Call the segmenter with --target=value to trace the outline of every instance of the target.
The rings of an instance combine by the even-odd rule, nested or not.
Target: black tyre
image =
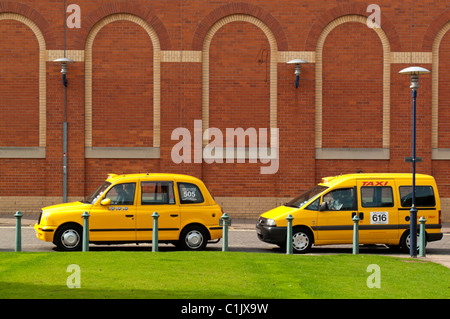
[[[311,248],[314,241],[313,235],[312,234],[308,229],[302,228],[295,228],[293,231],[292,242],[293,248],[293,252],[295,253],[299,253],[301,254],[309,252]]]
[[[179,242],[177,246],[184,250],[190,250],[195,251],[204,250],[207,244],[208,240],[208,235],[206,231],[202,226],[196,225],[192,225],[184,228],[180,235]]]
[[[409,253],[410,251],[410,235],[409,231],[406,231],[402,236],[400,241],[400,245],[401,251],[405,253]],[[417,250],[419,250],[420,245],[420,241],[419,234],[417,234]],[[427,241],[425,241],[425,248],[427,244]]]
[[[67,251],[80,251],[82,247],[82,227],[76,224],[66,224],[58,228],[55,234],[54,240],[54,244],[57,246],[58,250]]]

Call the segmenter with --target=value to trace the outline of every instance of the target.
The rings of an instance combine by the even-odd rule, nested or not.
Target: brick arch
[[[147,33],[150,38],[153,45],[153,147],[160,148],[160,92],[161,74],[160,69],[161,65],[161,45],[156,31],[143,19],[134,15],[121,13],[123,14],[115,14],[107,16],[98,22],[90,31],[86,39],[85,54],[85,146],[92,149],[92,106],[92,50],[95,37],[102,28],[110,23],[117,21],[130,21],[142,27]]]
[[[334,20],[347,15],[358,15],[367,18],[370,16],[371,12],[367,12],[367,8],[368,4],[358,3],[351,4],[342,4],[326,11],[322,16],[318,17],[314,24],[312,26],[308,34],[305,45],[305,51],[315,51],[318,41],[323,29]],[[402,52],[400,39],[395,27],[385,15],[381,9],[381,28],[386,35],[392,50],[396,52]]]
[[[14,20],[22,23],[31,29],[35,36],[37,40],[39,47],[39,147],[46,147],[46,44],[44,36],[40,29],[38,25],[28,18],[22,15],[17,13],[5,12],[0,12],[0,20]]]
[[[431,51],[433,50],[433,46],[436,40],[436,39],[443,31],[450,20],[450,9],[448,9],[441,14],[431,23],[430,24],[426,32],[422,41],[422,50],[425,51]]]
[[[206,34],[202,46],[202,118],[203,132],[209,128],[209,93],[210,95],[209,84],[210,80],[209,59],[210,45],[213,38],[219,29],[229,23],[237,21],[251,23],[260,29],[266,36],[269,43],[271,52],[270,57],[270,128],[277,128],[277,76],[278,50],[275,36],[267,25],[260,20],[252,16],[241,14],[234,14],[223,18],[213,24]],[[207,139],[202,140],[205,146],[208,142]]]
[[[199,24],[193,36],[192,46],[192,50],[197,51],[202,50],[204,41],[207,34],[214,24],[228,16],[237,15],[247,15],[255,18],[259,20],[268,27],[273,34],[279,51],[288,51],[288,44],[286,36],[280,23],[271,14],[260,7],[249,3],[237,2],[224,5],[215,9],[206,16]]]
[[[32,22],[40,32],[46,44],[47,48],[54,47],[56,42],[50,26],[48,23],[39,12],[25,4],[17,2],[5,1],[0,1],[0,13],[7,13],[16,14],[22,16]]]
[[[167,30],[162,22],[151,9],[141,6],[129,1],[122,1],[124,2],[114,3],[114,5],[106,4],[100,6],[86,16],[83,16],[82,24],[82,28],[78,30],[78,34],[75,40],[74,49],[83,50],[89,34],[96,24],[108,16],[118,14],[126,14],[135,16],[144,21],[153,29],[159,40],[161,48],[161,50],[171,50],[171,41]]]
[[[450,29],[450,10],[444,12],[449,14],[444,16],[448,18],[447,23],[441,25],[441,28],[436,32],[434,34],[431,50],[432,48],[432,149],[438,149],[438,140],[439,108],[439,57],[440,45],[443,39],[446,34]]]
[[[322,68],[323,64],[323,49],[326,38],[331,32],[335,28],[340,25],[349,22],[366,23],[366,17],[359,15],[346,15],[332,21],[323,29],[318,38],[315,50],[316,54],[316,97],[315,106],[316,110],[315,141],[315,145],[316,149],[322,149],[322,130],[323,84],[323,72]],[[373,30],[379,37],[383,47],[383,149],[389,149],[390,143],[390,56],[391,52],[389,40],[385,32],[380,28],[373,28]]]

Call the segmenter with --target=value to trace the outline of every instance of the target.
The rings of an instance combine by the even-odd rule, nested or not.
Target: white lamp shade
[[[308,63],[307,61],[300,59],[295,59],[291,60],[285,63],[290,64],[301,64]]]
[[[425,74],[430,73],[430,71],[424,68],[420,67],[412,66],[414,67],[409,67],[404,69],[399,72],[400,74],[417,75]]]

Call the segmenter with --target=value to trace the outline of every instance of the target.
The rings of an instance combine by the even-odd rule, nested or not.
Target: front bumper
[[[37,238],[43,241],[53,242],[54,233],[55,233],[57,227],[53,226],[43,226],[39,224],[35,224],[34,229],[35,229]]]
[[[270,226],[264,225],[260,219],[256,225],[256,230],[257,236],[260,240],[268,243],[275,244],[280,246],[285,244],[286,240],[287,228],[285,227]]]

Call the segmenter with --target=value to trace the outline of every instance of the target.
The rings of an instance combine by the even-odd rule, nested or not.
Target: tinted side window
[[[171,204],[175,204],[175,200],[173,190],[173,182],[161,182],[152,181],[148,182],[141,182],[141,205],[152,205]]]
[[[416,207],[434,207],[436,204],[433,188],[432,186],[416,186]],[[401,186],[399,187],[401,202],[401,207],[411,207],[412,201],[412,186]]]
[[[305,209],[308,210],[318,211],[320,206],[320,197],[318,198],[306,207]]]
[[[119,184],[112,187],[108,192],[105,197],[111,199],[111,205],[133,205],[134,203],[135,190],[136,184],[134,183],[127,183],[123,184]]]
[[[393,207],[394,205],[393,195],[393,191],[391,187],[382,187],[376,186],[378,187],[361,187],[361,203],[362,207]]]
[[[352,187],[347,189],[340,189],[332,191],[325,195],[323,199],[324,202],[327,202],[328,209],[333,211],[354,210],[354,191]]]
[[[178,187],[180,199],[180,203],[182,204],[197,203],[202,203],[204,200],[203,196],[200,190],[197,185],[189,183],[178,183]]]

